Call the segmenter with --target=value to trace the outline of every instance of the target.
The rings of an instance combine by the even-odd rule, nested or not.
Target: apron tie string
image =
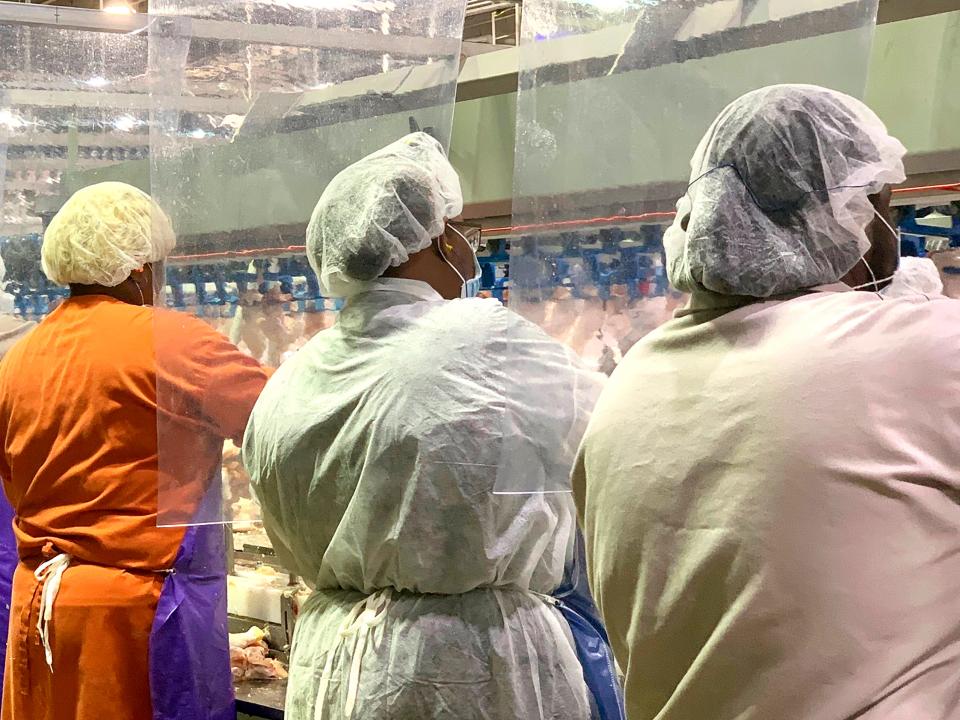
[[[346,702],[344,708],[344,717],[349,720],[352,716],[358,698],[362,659],[370,631],[383,623],[386,619],[392,596],[392,590],[388,588],[379,591],[356,603],[340,626],[335,643],[328,649],[315,707],[314,720],[323,720],[326,695],[333,671],[333,661],[337,652],[348,640],[352,640],[352,647],[350,651],[351,661]]]
[[[42,584],[40,608],[37,625],[37,629],[44,649],[45,659],[51,673],[53,673],[53,659],[50,638],[50,626],[53,616],[54,603],[58,594],[63,574],[70,564],[71,556],[65,553],[61,553],[44,562],[37,567],[34,574],[37,581]]]

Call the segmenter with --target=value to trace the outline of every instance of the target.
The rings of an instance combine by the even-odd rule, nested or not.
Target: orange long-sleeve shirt
[[[219,463],[223,439],[242,437],[247,418],[268,376],[266,371],[200,320],[181,314],[128,305],[103,295],[69,298],[10,352],[0,364],[0,478],[17,515],[15,529],[21,561],[14,584],[2,720],[42,720],[150,717],[147,640],[163,577],[153,574],[172,566],[183,536],[184,528],[158,527],[158,491],[163,503],[182,503],[164,514],[187,519]],[[54,675],[46,668],[34,625],[39,593],[32,573],[47,549],[72,555],[75,563],[65,572],[56,606],[53,637]],[[158,453],[158,417],[163,450]]]

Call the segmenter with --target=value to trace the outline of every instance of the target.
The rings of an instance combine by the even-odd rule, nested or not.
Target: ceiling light
[[[120,15],[129,14],[134,14],[134,10],[132,7],[122,0],[113,0],[106,3],[103,7],[103,11],[107,13]]]

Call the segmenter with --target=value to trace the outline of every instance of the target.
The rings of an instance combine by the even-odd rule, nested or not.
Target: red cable
[[[175,260],[201,260],[215,258],[239,258],[251,256],[269,256],[287,253],[301,253],[306,250],[306,246],[302,245],[292,245],[284,248],[258,248],[230,251],[222,251],[206,253],[183,255],[173,255],[168,259]]]
[[[483,228],[482,233],[487,234],[497,232],[520,232],[533,229],[541,229],[566,227],[617,222],[633,222],[658,218],[673,218],[677,214],[671,210],[670,212],[653,212],[636,215],[622,215],[550,222],[546,223],[520,225],[497,228]]]
[[[956,192],[960,192],[960,183],[953,183],[955,184],[935,185],[905,188],[898,188],[891,191],[895,194],[899,194],[925,192],[937,190],[941,191]]]
[[[515,233],[530,230],[540,230],[619,222],[636,222],[653,219],[665,219],[675,217],[676,213],[672,212],[653,212],[636,215],[622,215],[519,225],[482,229],[482,234],[501,233]],[[306,248],[302,245],[293,245],[283,248],[260,248],[254,249],[171,256],[171,260],[202,260],[216,258],[239,258],[253,256],[266,256],[287,253],[302,253]],[[960,192],[960,183],[893,189],[893,194],[905,194],[935,191]]]

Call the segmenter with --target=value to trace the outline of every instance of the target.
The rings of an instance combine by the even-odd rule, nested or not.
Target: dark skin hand
[[[460,298],[463,281],[444,259],[445,256],[456,268],[465,280],[473,277],[475,270],[472,250],[465,240],[448,227],[440,237],[435,239],[431,246],[411,256],[408,261],[395,268],[389,268],[382,276],[388,277],[417,280],[426,282],[444,298],[449,300]]]
[[[92,285],[70,284],[70,290],[71,296],[103,295],[108,296],[130,305],[154,305],[154,274],[160,277],[162,269],[155,270],[153,263],[147,263],[142,270],[136,270],[126,279],[114,288],[101,285]]]

